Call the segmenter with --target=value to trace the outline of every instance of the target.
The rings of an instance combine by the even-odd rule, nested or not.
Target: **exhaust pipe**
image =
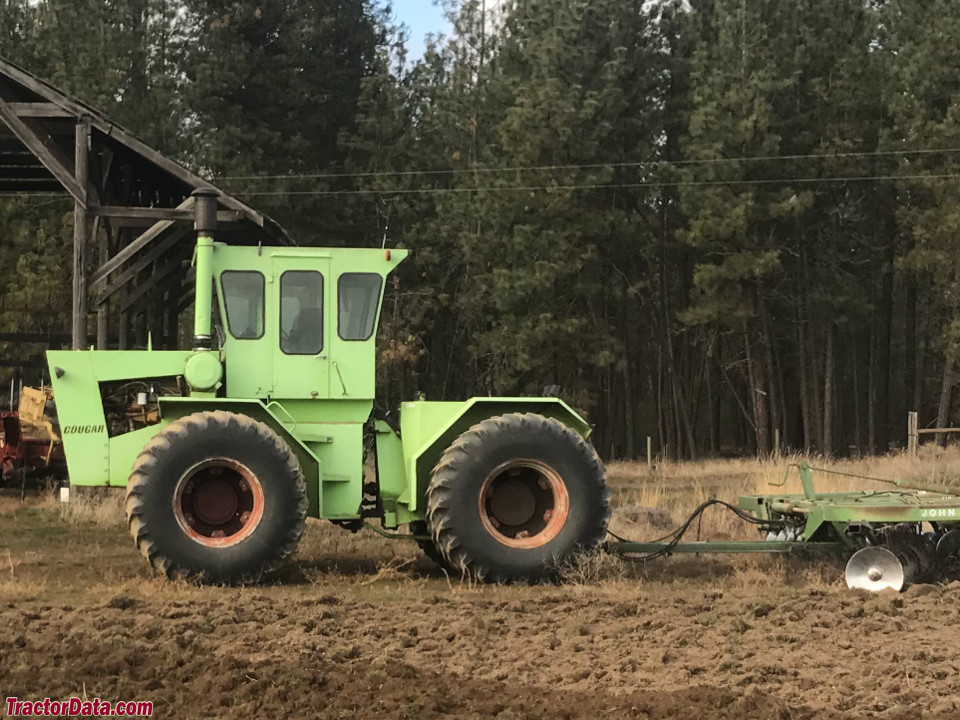
[[[214,237],[217,226],[218,192],[211,188],[200,188],[191,193],[194,199],[195,229],[197,234],[195,258],[195,303],[194,350],[207,350],[212,349],[211,332],[212,280],[212,261]]]

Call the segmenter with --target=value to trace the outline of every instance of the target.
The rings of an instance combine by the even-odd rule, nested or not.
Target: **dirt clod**
[[[134,599],[123,595],[119,595],[110,599],[107,604],[107,607],[116,609],[125,610],[129,609],[135,606],[138,602]]]
[[[905,592],[908,596],[919,597],[936,594],[940,594],[940,588],[931,584],[916,584],[908,587]]]
[[[753,616],[756,618],[760,618],[765,617],[770,614],[770,612],[774,610],[775,606],[771,604],[767,603],[762,603],[753,608]]]

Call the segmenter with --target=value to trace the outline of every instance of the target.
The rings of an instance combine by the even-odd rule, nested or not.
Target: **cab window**
[[[321,352],[324,346],[323,325],[323,276],[317,271],[288,271],[283,273],[280,279],[280,347],[284,353],[292,355],[315,355]]]
[[[220,274],[224,305],[226,311],[228,330],[233,337],[239,339],[260,339],[264,332],[264,277],[261,273],[253,271],[227,271]]]
[[[338,335],[345,340],[358,341],[367,340],[372,336],[376,323],[382,284],[381,275],[373,273],[345,273],[339,277],[338,300],[339,311],[338,322]]]

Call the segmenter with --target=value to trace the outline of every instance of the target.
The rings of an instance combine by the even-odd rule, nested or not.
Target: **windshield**
[[[264,334],[264,278],[261,273],[253,271],[226,271],[221,274],[221,282],[229,332],[237,339],[260,339]]]

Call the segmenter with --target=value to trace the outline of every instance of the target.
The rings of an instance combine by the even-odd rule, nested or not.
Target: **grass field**
[[[960,614],[960,581],[916,586],[904,593],[869,596],[844,588],[841,560],[680,556],[638,566],[604,555],[564,570],[566,584],[540,587],[482,586],[446,576],[411,544],[386,540],[371,533],[352,534],[312,520],[297,558],[270,584],[245,588],[200,587],[153,578],[126,533],[119,502],[62,507],[52,499],[0,496],[0,685],[1,694],[33,699],[85,696],[114,700],[145,699],[155,702],[154,717],[236,717],[260,712],[302,718],[628,718],[944,718],[960,716],[960,654],[951,639]],[[792,459],[779,462],[715,461],[696,464],[613,464],[607,469],[617,508],[612,525],[618,533],[643,541],[666,531],[629,520],[619,508],[637,505],[661,508],[677,523],[708,496],[734,501],[739,494],[771,491]],[[845,473],[943,482],[960,476],[960,451],[928,451],[915,460],[900,456],[823,464]],[[702,538],[755,538],[757,533],[716,508],[703,517]],[[818,489],[831,490],[879,485],[818,473]],[[786,490],[800,491],[793,478]]]

